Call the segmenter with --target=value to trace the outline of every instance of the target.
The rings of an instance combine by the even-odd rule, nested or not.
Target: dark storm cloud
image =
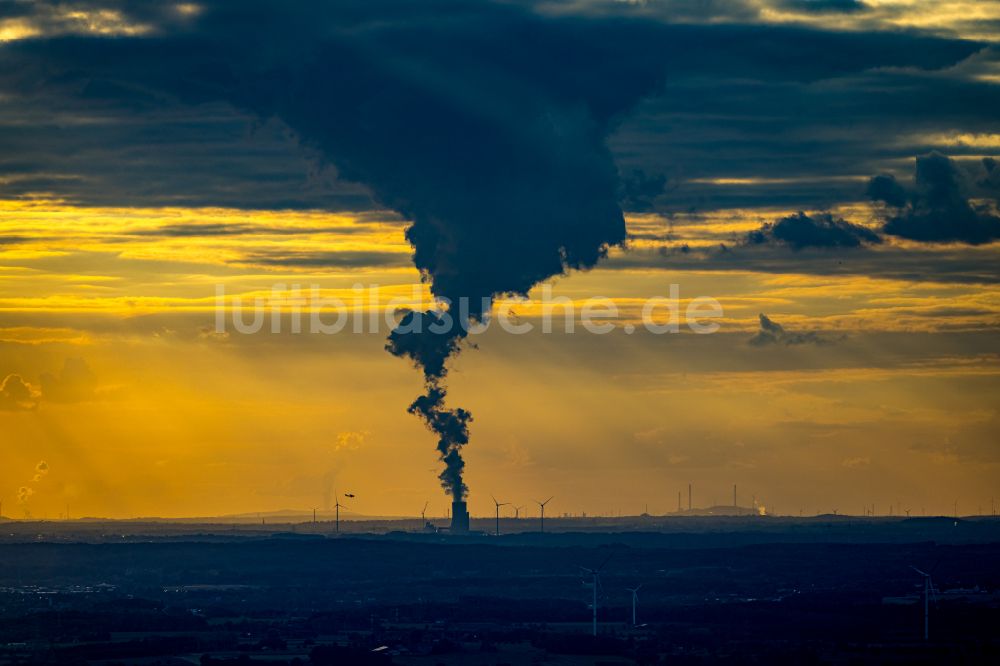
[[[1000,216],[997,209],[1000,189],[995,189],[996,162],[988,158],[981,163],[983,176],[979,180],[959,167],[952,159],[938,152],[916,158],[913,185],[907,188],[900,184],[890,175],[878,175],[869,182],[868,193],[872,199],[885,205],[884,218],[884,233],[922,242],[960,242],[970,244],[982,244],[1000,238]],[[992,201],[978,203],[970,199],[970,192],[975,186],[993,195]]]
[[[996,200],[1000,200],[1000,162],[996,158],[989,157],[982,159],[982,173],[975,180],[975,185],[985,194],[992,197]]]
[[[365,188],[336,179],[334,169],[317,169],[314,158],[291,143],[289,131],[278,123],[253,124],[248,115],[223,104],[188,105],[173,99],[163,99],[159,108],[135,109],[123,101],[74,98],[71,91],[54,86],[30,95],[17,95],[17,105],[0,108],[0,197],[53,196],[79,205],[128,206],[217,206],[251,209],[323,209],[337,211],[365,210],[374,207]]]
[[[820,213],[808,215],[800,211],[796,214],[782,218],[773,223],[766,223],[759,229],[749,233],[745,242],[754,245],[774,243],[787,245],[796,251],[808,247],[847,248],[856,248],[866,244],[881,244],[881,238],[874,232],[866,227],[833,217],[830,213]]]
[[[667,175],[672,185],[667,204],[676,211],[762,206],[820,209],[862,197],[864,179],[916,154],[943,147],[935,141],[959,128],[962,132],[988,134],[999,131],[993,108],[1000,106],[1000,86],[990,79],[1000,67],[997,49],[964,42],[971,52],[947,66],[876,66],[850,73],[829,73],[814,80],[795,80],[791,70],[760,71],[738,78],[721,66],[713,73],[671,71],[663,94],[645,101],[610,140],[623,173],[635,168]],[[973,155],[983,150],[970,144],[946,147],[952,155]],[[717,183],[715,178],[749,177],[749,182]],[[829,45],[834,49],[851,49],[851,45]]]
[[[850,13],[861,12],[872,9],[860,0],[777,0],[774,6],[790,10],[820,13]]]
[[[905,206],[907,202],[907,191],[896,181],[895,177],[889,174],[881,174],[873,177],[869,182],[866,192],[872,200],[882,202],[893,208],[901,208]]]
[[[963,247],[903,248],[890,245],[866,246],[847,252],[832,252],[824,248],[804,248],[796,252],[779,245],[723,245],[706,248],[693,248],[689,246],[664,246],[655,250],[632,250],[628,253],[616,255],[603,265],[607,269],[662,269],[720,271],[741,271],[777,274],[798,273],[812,275],[843,276],[865,276],[904,281],[994,285],[1000,282],[1000,269],[997,264],[995,251],[988,247],[972,248]]]
[[[640,169],[634,169],[629,173],[621,176],[619,199],[624,210],[632,212],[648,212],[656,209],[658,200],[666,193],[668,183],[667,178],[664,174],[648,174]]]
[[[765,10],[775,10],[809,14],[857,13],[871,8],[859,0],[635,0],[543,0],[536,5],[544,11],[555,14],[573,12],[578,14],[594,16],[637,16],[672,23],[711,22],[736,22],[755,23],[765,18]]]
[[[203,14],[182,20],[171,7],[141,3],[74,3],[73,8],[116,7],[128,20],[154,28],[148,35],[113,46],[72,39],[8,43],[0,70],[0,88],[15,102],[0,110],[0,125],[18,129],[0,132],[0,174],[20,173],[21,179],[0,180],[0,195],[51,193],[82,204],[221,205],[251,208],[322,208],[347,211],[373,207],[366,188],[336,177],[335,160],[296,149],[286,119],[247,132],[248,119],[260,110],[206,100],[205,94],[234,73],[226,60],[245,59],[244,80],[260,72],[300,69],[325,42],[350,43],[360,62],[395,70],[403,80],[466,100],[483,98],[483,88],[514,106],[539,94],[571,103],[571,87],[591,88],[589,104],[607,108],[622,91],[608,70],[623,75],[623,86],[636,85],[635,71],[660,71],[667,82],[663,95],[652,95],[611,140],[612,151],[624,173],[665,174],[672,185],[669,204],[677,209],[781,203],[819,209],[856,193],[852,188],[824,176],[876,172],[879,160],[901,154],[892,137],[901,130],[931,126],[976,128],[995,123],[987,111],[998,87],[950,67],[982,48],[978,44],[909,34],[837,33],[754,25],[672,25],[620,18],[617,14],[642,16],[614,2],[615,12],[591,18],[534,15],[531,3],[404,2],[348,3],[294,10],[272,3],[206,4]],[[796,175],[814,175],[813,183],[752,187],[689,183],[689,179],[710,176],[787,174],[794,160]],[[753,20],[759,3],[670,3],[671,13],[689,11],[732,20]],[[352,93],[332,68],[325,95],[347,98]],[[839,131],[844,117],[853,119],[850,135]],[[488,23],[496,38],[477,39]],[[504,55],[496,41],[517,45]],[[114,62],[115,54],[128,51],[127,62]],[[599,56],[608,63],[602,68],[590,64]],[[437,148],[442,155],[454,154],[453,146]],[[95,75],[94,64],[104,65],[104,75]]]
[[[789,331],[763,313],[759,313],[759,331],[747,342],[752,346],[760,347],[774,345],[790,346],[806,344],[823,345],[830,344],[831,340],[815,332],[795,332]]]
[[[409,2],[371,8],[358,4],[339,5],[331,14],[299,15],[276,11],[272,4],[208,7],[196,31],[134,40],[57,40],[23,45],[22,55],[30,60],[31,48],[40,48],[47,66],[64,59],[68,70],[87,73],[81,91],[145,105],[152,89],[189,102],[225,101],[265,118],[276,116],[345,177],[364,184],[382,205],[402,212],[414,222],[408,232],[417,266],[432,276],[435,293],[453,298],[526,291],[539,280],[565,269],[590,267],[603,255],[604,246],[624,240],[624,222],[616,198],[616,170],[602,139],[618,115],[657,85],[662,67],[623,45],[621,38],[598,39],[597,26],[572,22],[549,22],[505,6],[444,3],[456,11],[448,20],[430,20],[440,14]],[[247,50],[248,38],[274,40],[265,58],[259,49]],[[521,41],[528,48],[510,51],[510,38]]]

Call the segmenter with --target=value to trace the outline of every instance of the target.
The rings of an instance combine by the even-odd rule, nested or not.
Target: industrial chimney
[[[450,533],[467,533],[469,530],[469,517],[466,502],[462,501],[454,501],[452,504]]]

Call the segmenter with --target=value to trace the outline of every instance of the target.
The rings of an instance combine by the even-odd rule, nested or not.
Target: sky
[[[535,501],[554,495],[549,514],[668,513],[691,483],[696,507],[753,500],[780,514],[847,513],[987,513],[1000,490],[1000,269],[1000,2],[889,0],[421,1],[136,3],[0,1],[0,493],[3,515],[11,518],[203,516],[330,507],[348,491],[353,513],[372,515],[444,515],[453,496],[466,496],[473,516],[493,513],[491,495],[537,514]],[[486,331],[392,336],[393,325],[466,298],[492,306]],[[617,310],[605,334],[566,328],[563,313],[598,299]],[[673,295],[683,316],[676,332],[648,331],[642,309]],[[683,313],[697,298],[714,299],[720,310],[711,334],[693,331]],[[343,310],[345,329],[319,333],[301,308],[319,303],[326,323]],[[534,330],[514,335],[497,324],[502,315]],[[245,333],[255,302],[261,304],[262,330]],[[545,333],[542,316],[556,299],[554,325]]]

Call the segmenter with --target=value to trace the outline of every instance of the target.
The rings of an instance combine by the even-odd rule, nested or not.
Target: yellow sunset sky
[[[378,284],[385,297],[427,292],[409,261],[398,216],[214,209],[77,208],[51,201],[5,202],[0,233],[6,239],[0,295],[3,374],[19,374],[38,396],[0,412],[7,442],[0,478],[7,515],[70,516],[196,516],[329,506],[334,487],[358,493],[355,510],[370,515],[411,515],[430,499],[432,512],[445,513],[431,435],[404,408],[419,390],[419,373],[383,351],[384,334],[289,333],[236,334],[227,309],[225,334],[216,333],[216,288],[223,284],[227,298],[270,299],[273,284],[315,286],[350,303],[356,285]],[[732,483],[781,512],[861,511],[863,504],[946,513],[956,499],[966,512],[989,502],[997,477],[995,444],[1000,365],[996,344],[1000,291],[951,281],[639,266],[627,262],[655,245],[647,239],[615,253],[604,267],[555,280],[554,296],[611,298],[623,315],[609,335],[566,334],[557,318],[553,334],[508,335],[493,327],[455,360],[449,400],[473,411],[472,442],[466,449],[472,511],[486,515],[491,494],[522,504],[551,493],[560,497],[560,512],[606,513],[674,510],[677,491],[694,482],[696,505],[729,501]],[[711,295],[725,310],[714,335],[623,333],[645,298],[668,295],[669,284],[679,284],[682,300]],[[676,220],[671,233],[694,247],[759,225],[760,211],[727,210],[690,224]],[[381,265],[287,269],[260,262],[261,256],[379,252]],[[830,343],[761,349],[749,344],[762,312],[792,331],[818,331]],[[164,236],[179,226],[239,225],[239,234]],[[662,219],[647,215],[628,218],[632,234],[665,227]],[[529,322],[541,312],[538,301],[513,305],[520,318]],[[46,373],[67,390],[42,397]],[[51,471],[32,483],[36,464],[44,459]],[[34,494],[16,506],[16,490],[27,484]],[[996,258],[996,244],[972,251]]]

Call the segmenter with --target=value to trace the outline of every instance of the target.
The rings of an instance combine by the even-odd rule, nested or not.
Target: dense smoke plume
[[[471,413],[461,408],[450,410],[444,407],[446,392],[443,382],[447,372],[445,363],[452,354],[457,352],[460,341],[465,337],[466,329],[450,318],[450,313],[408,312],[389,338],[385,348],[395,355],[409,359],[423,371],[426,392],[411,403],[407,411],[421,417],[429,429],[438,436],[437,450],[446,467],[439,476],[443,487],[456,501],[464,500],[468,489],[463,480],[464,462],[460,450],[469,440],[468,424],[472,419]]]
[[[604,140],[624,113],[659,85],[664,67],[626,44],[604,26],[581,20],[558,21],[506,4],[448,4],[454,12],[449,21],[418,20],[409,15],[418,5],[406,5],[397,20],[387,20],[385,9],[350,3],[351,10],[334,19],[352,27],[313,35],[310,27],[295,25],[306,47],[289,50],[295,62],[262,62],[257,56],[227,59],[218,79],[227,100],[262,117],[277,117],[346,179],[365,184],[377,204],[400,212],[412,222],[405,235],[414,248],[413,260],[441,307],[406,314],[385,345],[392,354],[411,360],[424,372],[425,392],[408,407],[438,436],[437,448],[446,469],[441,474],[442,487],[458,501],[466,496],[461,449],[469,441],[469,411],[445,408],[447,363],[466,336],[468,323],[483,320],[498,294],[526,294],[535,284],[569,269],[589,269],[627,236],[624,217],[618,203],[618,171]],[[206,28],[217,21],[221,31],[226,11],[199,19]],[[205,91],[189,91],[196,99]]]

